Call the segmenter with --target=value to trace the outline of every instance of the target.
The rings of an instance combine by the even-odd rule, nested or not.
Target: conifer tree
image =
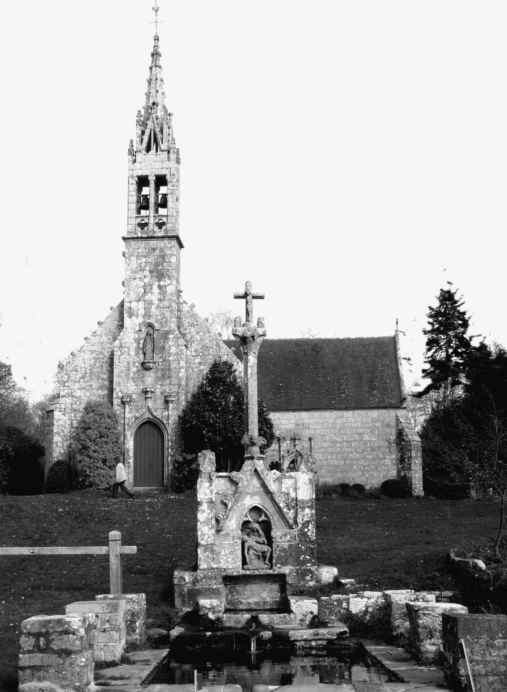
[[[467,361],[472,348],[471,341],[467,334],[469,326],[469,318],[463,306],[465,301],[457,297],[457,289],[453,291],[449,281],[449,288],[440,290],[437,307],[429,307],[428,317],[429,327],[422,330],[426,338],[426,345],[425,362],[428,366],[422,370],[422,375],[431,381],[416,397],[421,397],[431,391],[437,391],[441,394],[443,403],[449,402],[453,392],[458,385],[462,384],[462,378],[467,369]]]
[[[212,365],[181,414],[180,424],[184,453],[194,455],[205,449],[209,449],[215,453],[218,471],[228,472],[239,469],[243,462],[244,450],[241,442],[244,432],[244,395],[242,386],[239,382],[232,364],[225,360],[215,360]],[[261,448],[261,452],[270,446],[274,438],[273,425],[264,403],[259,399],[258,411],[259,421],[259,434],[267,441]]]
[[[499,498],[499,524],[494,546],[495,554],[499,558],[507,511],[507,351],[499,346],[490,347],[483,343],[472,348],[468,357],[466,377],[460,397],[437,405],[425,422],[421,431],[425,490],[438,497],[465,496],[470,493],[481,495],[491,493]]]
[[[100,402],[90,402],[85,405],[82,417],[78,423],[74,436],[75,461],[77,470],[79,488],[92,488],[105,489],[113,484],[114,478],[114,469],[117,462],[121,460],[123,451],[117,416],[110,405]]]

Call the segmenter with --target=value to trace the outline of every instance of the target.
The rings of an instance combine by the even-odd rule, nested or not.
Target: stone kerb
[[[25,692],[34,692],[44,686],[52,690],[60,688],[66,692],[84,692],[93,686],[94,667],[93,646],[93,635],[97,617],[91,613],[45,616],[34,616],[22,622],[21,629],[19,667],[19,689]]]
[[[464,639],[476,692],[504,692],[507,688],[507,615],[455,614],[443,614],[442,619],[443,660],[444,674],[447,682],[454,689],[466,690],[466,684],[463,666],[460,656],[459,641]]]
[[[310,626],[312,619],[318,615],[318,602],[316,598],[301,596],[289,596],[289,600],[290,610],[294,620],[295,625],[299,627],[306,627]]]
[[[342,594],[333,594],[329,596],[323,596],[318,599],[318,616],[321,621],[333,625],[340,622],[344,622],[347,620],[349,613],[349,593],[344,593]]]
[[[125,621],[126,601],[125,597],[118,597],[110,600],[74,602],[66,606],[66,613],[82,615],[86,613],[93,614],[97,620],[97,628],[93,635],[93,656],[95,661],[102,662],[119,662],[125,649],[126,643],[126,626]]]
[[[381,636],[404,645],[409,643],[410,626],[406,604],[407,602],[434,603],[448,597],[447,592],[417,592],[411,589],[404,590],[368,591],[346,592],[318,598],[318,615],[320,620],[331,625],[335,623],[345,623],[351,628],[351,634],[359,636]]]
[[[351,629],[356,630],[359,635],[366,630],[374,631],[377,636],[385,631],[386,625],[386,605],[383,591],[361,591],[356,593],[351,593],[349,597],[349,618],[345,622],[351,626]]]
[[[137,594],[122,594],[122,598],[126,600],[125,609],[126,644],[144,645],[146,637],[146,595],[142,593]],[[94,600],[101,601],[108,601],[115,600],[119,597],[107,594],[96,595]]]
[[[388,590],[384,592],[387,609],[387,615],[390,625],[390,633],[394,640],[402,644],[409,643],[410,625],[406,604],[408,602],[419,602],[436,603],[436,595],[426,592],[417,592],[410,589],[408,590]]]
[[[440,664],[443,656],[442,649],[442,617],[444,613],[455,614],[468,613],[468,608],[460,604],[452,603],[407,602],[406,607],[410,624],[409,647],[414,658],[421,663],[428,664]]]

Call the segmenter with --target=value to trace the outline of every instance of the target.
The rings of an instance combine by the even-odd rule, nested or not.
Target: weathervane
[[[157,0],[155,0],[155,6],[151,8],[154,12],[155,14],[155,21],[150,23],[154,23],[155,25],[156,31],[156,35],[158,35],[158,13],[160,9],[157,4]],[[159,23],[164,23],[162,22],[161,22]]]

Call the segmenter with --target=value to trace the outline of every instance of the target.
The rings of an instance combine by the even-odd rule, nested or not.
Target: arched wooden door
[[[146,421],[139,426],[135,434],[134,445],[134,487],[163,487],[164,483],[164,438],[163,433],[158,425],[150,421]]]

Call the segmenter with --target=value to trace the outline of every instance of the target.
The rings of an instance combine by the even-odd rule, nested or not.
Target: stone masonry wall
[[[407,413],[399,411],[396,416],[397,422],[397,433],[403,435],[405,450],[397,449],[399,457],[400,476],[405,477],[409,485],[414,496],[420,496],[424,495],[423,484],[422,461],[422,448],[420,436],[413,427],[411,422]]]
[[[235,367],[241,383],[243,378],[243,366],[233,353],[223,342],[221,336],[212,329],[207,320],[200,317],[196,312],[193,305],[189,305],[182,300],[180,314],[180,331],[187,344],[187,369],[186,396],[187,400],[198,385],[215,359],[229,360]]]
[[[442,618],[442,633],[444,664],[444,672],[447,683],[455,690],[467,690],[464,668],[459,645],[460,640],[464,640],[476,692],[504,692],[507,688],[507,616],[503,615],[471,614],[444,614]]]
[[[281,433],[288,439],[295,430],[301,435],[303,451],[310,452],[308,438],[312,437],[312,454],[319,481],[338,483],[345,482],[350,484],[361,483],[367,488],[378,488],[384,480],[398,476],[396,447],[394,443],[396,431],[396,415],[399,409],[370,409],[337,411],[324,410],[302,411],[276,411],[270,413],[274,426],[275,433]],[[277,440],[267,453],[268,459],[278,459],[278,444]]]
[[[19,664],[19,679],[20,689],[61,690],[84,692],[93,688],[94,659],[93,654],[93,636],[96,623],[96,616],[90,613],[31,617],[21,623],[21,630]]]
[[[57,459],[70,459],[72,435],[87,401],[100,400],[112,403],[118,415],[121,428],[125,430],[127,450],[125,461],[130,484],[132,480],[133,431],[135,423],[147,405],[142,391],[144,387],[153,387],[154,391],[150,404],[154,413],[168,432],[168,438],[165,477],[169,477],[172,458],[177,451],[177,418],[184,406],[215,358],[224,358],[234,363],[241,381],[242,366],[232,352],[213,331],[206,321],[197,314],[193,308],[180,299],[180,308],[171,310],[170,329],[157,329],[155,333],[156,364],[153,370],[146,371],[141,368],[143,331],[139,329],[147,308],[156,327],[163,316],[156,314],[159,306],[144,306],[138,321],[129,319],[129,327],[123,329],[123,303],[116,307],[79,350],[61,363],[57,377],[60,395],[48,412],[48,430],[46,472]],[[133,400],[126,406],[122,405],[121,396],[129,393]],[[175,294],[172,299],[164,302],[177,303]],[[135,308],[131,302],[129,306],[130,313]],[[116,351],[116,367],[113,359]],[[176,329],[178,322],[181,330]]]
[[[86,340],[84,345],[76,352],[60,363],[56,377],[59,395],[50,408],[46,460],[46,473],[52,464],[59,459],[69,459],[72,434],[87,402],[91,400],[99,400],[112,403],[113,385],[113,346],[123,326],[123,302],[116,307],[112,309],[108,316]]]

